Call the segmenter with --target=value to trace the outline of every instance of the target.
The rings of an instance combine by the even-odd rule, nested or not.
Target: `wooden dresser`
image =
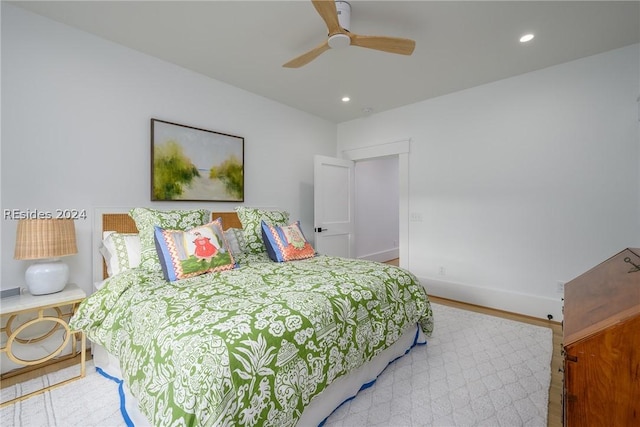
[[[621,427],[640,426],[640,249],[625,249],[565,285],[563,333],[564,365],[563,406],[565,427],[609,426]]]

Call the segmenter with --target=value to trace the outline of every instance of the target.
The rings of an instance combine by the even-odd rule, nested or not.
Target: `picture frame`
[[[219,202],[244,202],[244,137],[213,131],[152,118],[150,123],[151,129],[151,201],[196,201]]]

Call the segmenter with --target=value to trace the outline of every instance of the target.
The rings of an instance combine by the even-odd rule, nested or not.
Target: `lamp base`
[[[68,281],[69,275],[69,269],[67,265],[58,259],[54,259],[35,263],[28,267],[25,274],[26,283],[30,293],[33,295],[41,295],[50,294],[62,291],[65,287]]]

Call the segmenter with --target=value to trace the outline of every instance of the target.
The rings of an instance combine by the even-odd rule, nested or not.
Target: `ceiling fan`
[[[318,46],[284,64],[283,67],[290,68],[298,68],[307,64],[329,49],[343,48],[350,45],[368,48],[396,54],[411,55],[415,47],[415,41],[410,39],[393,37],[360,35],[349,32],[351,6],[346,1],[336,0],[312,0],[313,5],[326,24],[328,31],[328,39]]]

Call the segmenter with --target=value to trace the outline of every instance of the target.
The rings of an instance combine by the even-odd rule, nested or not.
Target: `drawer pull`
[[[634,268],[633,268],[627,272],[630,273],[631,273],[640,271],[640,265],[632,261],[629,257],[625,257],[624,260],[625,264],[626,263],[632,264]]]

